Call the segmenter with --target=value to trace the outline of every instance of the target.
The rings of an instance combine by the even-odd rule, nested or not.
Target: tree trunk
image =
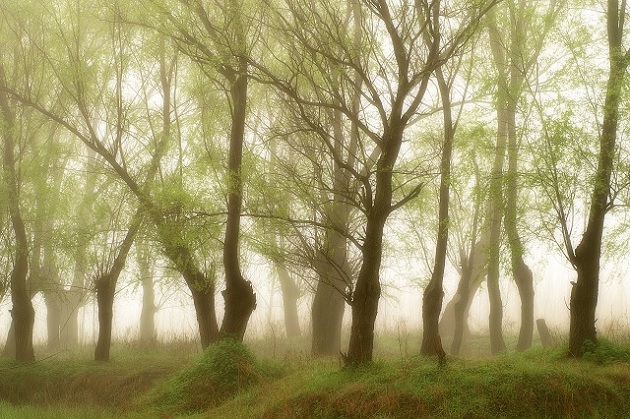
[[[508,117],[507,112],[507,102],[510,94],[507,79],[508,66],[502,40],[497,28],[495,15],[491,11],[490,15],[489,36],[491,49],[498,75],[496,107],[497,123],[497,129],[494,161],[490,179],[486,221],[488,222],[489,238],[487,250],[487,283],[490,305],[489,326],[491,349],[492,354],[496,354],[506,349],[502,331],[503,308],[499,286],[500,266],[500,249],[502,218],[504,213],[503,206],[503,171],[507,142]]]
[[[31,295],[27,288],[28,260],[28,241],[19,203],[20,199],[15,152],[15,136],[18,132],[15,123],[15,116],[9,104],[7,94],[4,90],[0,95],[0,111],[2,115],[4,144],[3,160],[4,178],[8,192],[8,207],[15,237],[15,248],[14,263],[10,278],[11,297],[13,306],[11,313],[14,324],[16,347],[15,357],[18,362],[30,362],[35,360],[33,345],[33,330],[35,313],[31,301]],[[6,88],[6,81],[4,69],[0,66],[0,88]]]
[[[215,291],[214,282],[211,285],[198,289],[194,286],[190,288],[192,294],[199,330],[202,348],[207,348],[210,344],[218,341],[220,336],[217,323],[215,308]]]
[[[110,357],[110,353],[113,317],[113,309],[115,290],[115,282],[106,274],[96,280],[96,290],[99,328],[98,337],[95,353],[95,361],[109,361]]]
[[[540,338],[541,343],[544,348],[550,348],[554,346],[554,341],[552,336],[548,328],[544,319],[536,319],[536,324]]]
[[[142,282],[143,295],[140,322],[140,340],[142,343],[151,345],[155,344],[157,340],[155,322],[155,316],[156,312],[155,299],[154,282],[152,276],[143,277]]]
[[[62,325],[62,303],[57,292],[53,291],[44,293],[47,315],[47,348],[50,352],[60,350],[61,346],[60,332]]]
[[[228,213],[227,219],[223,255],[226,280],[226,289],[222,292],[225,302],[225,312],[221,329],[221,336],[229,336],[242,341],[251,314],[256,306],[256,297],[251,283],[243,278],[240,267],[239,243],[241,210],[243,198],[242,169],[242,159],[248,88],[247,62],[245,58],[239,58],[239,72],[235,75],[231,85],[230,94],[232,106],[232,123],[230,139],[228,170],[229,176]]]
[[[347,261],[346,238],[332,229],[327,229],[325,233],[325,247],[319,250],[316,263],[316,268],[319,277],[316,292],[311,309],[312,321],[312,356],[337,356],[341,349],[341,331],[346,302],[344,295],[348,290],[350,274]],[[330,216],[335,224],[343,227],[347,222],[347,213],[347,209],[335,202]],[[335,193],[335,200],[339,198]]]
[[[533,275],[523,258],[524,249],[517,225],[518,167],[518,149],[516,127],[516,102],[514,97],[510,96],[507,113],[508,149],[508,179],[506,187],[505,228],[510,250],[512,271],[521,301],[521,322],[518,341],[516,349],[522,351],[531,347],[533,339],[534,323],[534,298]],[[516,80],[511,82],[513,92],[520,90],[519,86],[521,81]],[[517,71],[512,68],[512,72]]]
[[[494,167],[492,175],[488,208],[489,232],[489,241],[487,249],[487,285],[490,305],[489,322],[490,341],[492,354],[498,354],[506,349],[502,331],[503,307],[499,286],[500,266],[500,249],[502,217],[502,169],[505,152],[505,123],[500,123],[498,133]],[[498,121],[505,121],[500,117]],[[498,114],[503,113],[499,109]]]
[[[153,277],[153,266],[151,262],[151,256],[147,245],[143,243],[136,246],[137,257],[137,261],[143,293],[142,296],[142,307],[140,319],[140,342],[144,344],[152,345],[156,343],[155,313],[156,313],[154,284]]]
[[[376,170],[375,191],[373,204],[368,208],[364,242],[362,248],[362,263],[351,300],[352,320],[349,348],[345,361],[346,365],[352,367],[372,362],[374,339],[374,327],[381,292],[380,271],[382,260],[383,234],[386,221],[392,210],[393,178],[393,171],[399,152],[406,123],[400,117],[402,103],[396,103],[390,117],[390,126],[385,129],[382,140],[383,144],[382,153],[378,160]]]
[[[311,351],[313,356],[334,356],[338,355],[341,348],[341,333],[343,317],[346,303],[342,294],[342,290],[345,289],[345,283],[331,283],[332,277],[333,279],[337,272],[329,272],[333,269],[327,268],[322,268],[326,270],[319,272],[319,278],[316,291],[311,310],[312,324],[312,334]]]
[[[153,218],[158,228],[158,234],[165,254],[174,265],[177,271],[181,273],[192,295],[195,309],[201,343],[203,350],[211,344],[219,340],[219,332],[216,318],[215,305],[215,285],[214,270],[209,277],[199,270],[190,249],[181,242],[179,234],[173,234],[169,224],[164,221],[160,214],[154,214]],[[176,239],[172,240],[174,235]]]
[[[444,134],[444,143],[440,165],[441,173],[439,195],[439,208],[438,229],[435,260],[431,279],[424,292],[422,308],[423,328],[423,334],[420,352],[424,355],[436,355],[436,348],[442,348],[439,332],[439,320],[444,297],[443,280],[447,253],[449,222],[449,206],[450,188],[451,160],[455,128],[453,124],[450,94],[450,88],[445,79],[441,68],[437,68],[436,73],[443,106]]]
[[[613,170],[620,101],[624,78],[628,62],[622,50],[623,21],[620,17],[619,6],[617,0],[609,0],[607,14],[610,70],[603,112],[604,119],[600,136],[600,145],[598,165],[593,185],[588,223],[581,242],[576,248],[573,263],[577,272],[577,280],[573,285],[570,300],[570,323],[569,350],[572,355],[578,357],[582,355],[583,344],[587,339],[597,344],[595,318],[598,295],[600,263],[604,222],[609,198],[611,174]],[[621,10],[621,16],[625,15],[625,10]]]
[[[79,297],[71,291],[67,296],[66,305],[63,306],[63,317],[64,321],[61,328],[61,344],[64,349],[75,348],[79,346],[79,310],[83,303],[81,302],[83,292]]]
[[[8,331],[6,340],[5,345],[2,352],[3,357],[16,358],[16,350],[15,329],[14,322],[15,321],[11,320],[10,327]]]
[[[129,252],[142,223],[144,216],[144,209],[141,205],[136,211],[131,221],[130,226],[120,247],[112,265],[108,272],[102,273],[96,280],[96,287],[99,327],[99,331],[95,354],[95,361],[109,361],[109,355],[111,342],[113,311],[113,305],[116,285],[120,275],[125,266]]]
[[[297,338],[301,336],[297,303],[300,296],[299,288],[294,282],[286,268],[280,263],[276,263],[276,267],[280,284],[282,294],[284,315],[284,319],[286,334],[288,339]]]
[[[388,210],[387,206],[381,206],[377,212],[376,205],[372,212],[373,216],[368,218],[366,229],[366,234],[364,246],[362,250],[362,265],[352,297],[352,318],[351,333],[348,353],[345,360],[347,366],[356,366],[366,364],[372,361],[374,338],[374,327],[381,292],[380,275],[380,270],[382,255],[383,232]]]

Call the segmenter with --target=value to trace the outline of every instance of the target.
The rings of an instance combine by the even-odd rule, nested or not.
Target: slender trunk
[[[352,299],[352,318],[351,333],[348,353],[345,361],[348,366],[356,366],[366,364],[372,361],[374,338],[374,327],[381,292],[380,275],[380,269],[382,257],[382,250],[383,232],[388,210],[387,206],[382,206],[376,211],[376,204],[372,211],[373,216],[367,218],[365,243],[362,252],[362,266],[358,276]]]
[[[518,167],[518,151],[516,127],[516,100],[512,96],[508,103],[507,117],[508,143],[508,179],[506,187],[505,228],[510,250],[512,271],[521,301],[521,322],[518,341],[516,349],[522,351],[531,347],[533,339],[534,323],[534,298],[533,273],[525,262],[523,257],[524,249],[517,225]],[[513,85],[521,82],[512,82]],[[513,88],[513,92],[519,89]]]
[[[276,266],[282,294],[284,315],[284,321],[287,338],[299,338],[301,334],[297,304],[300,294],[298,286],[294,282],[286,268],[281,264],[277,262]]]
[[[463,342],[466,323],[466,307],[469,306],[470,296],[470,283],[472,278],[473,264],[472,258],[469,257],[462,261],[463,271],[456,295],[460,297],[456,300],[455,300],[453,309],[455,320],[455,326],[450,351],[452,355],[459,356]]]
[[[443,105],[444,133],[444,143],[440,165],[441,173],[439,196],[439,211],[435,261],[431,279],[424,292],[422,308],[423,332],[421,351],[422,355],[434,355],[438,346],[439,336],[439,319],[444,298],[443,282],[447,251],[449,223],[449,208],[451,161],[455,128],[453,124],[450,94],[450,88],[445,79],[441,68],[437,68],[436,73]]]
[[[613,169],[619,111],[620,97],[627,64],[621,50],[621,38],[624,28],[619,26],[619,14],[617,1],[610,0],[607,13],[610,56],[610,72],[606,90],[606,95],[603,114],[604,118],[600,139],[599,161],[592,192],[588,223],[581,242],[576,248],[573,262],[577,272],[577,280],[573,285],[570,300],[570,323],[569,350],[572,355],[578,357],[582,355],[582,347],[586,340],[597,342],[595,323],[595,318],[598,295],[600,264],[604,223],[609,198],[611,174]]]
[[[341,352],[341,334],[347,293],[351,286],[352,275],[347,259],[347,239],[334,229],[347,230],[351,211],[347,201],[347,193],[352,190],[350,173],[333,157],[333,190],[330,210],[326,212],[327,219],[332,223],[331,228],[326,231],[325,241],[328,251],[323,254],[318,266],[319,281],[312,307],[312,355],[335,356]],[[355,122],[351,122],[349,136],[344,129],[344,117],[340,111],[331,112],[334,141],[334,153],[337,158],[345,155],[346,167],[355,167],[357,150],[359,142],[359,131]],[[355,48],[360,48],[362,44],[361,12],[359,2],[347,3],[353,18],[352,41]],[[353,84],[356,90],[352,93],[351,107],[354,115],[359,114],[361,107],[361,97],[360,93],[363,80],[358,71],[354,76]],[[323,197],[325,203],[329,197]]]
[[[503,309],[499,285],[500,267],[500,247],[502,220],[504,212],[503,207],[503,169],[507,144],[507,102],[510,95],[507,78],[508,66],[502,39],[497,27],[495,15],[492,11],[489,15],[489,36],[491,50],[498,75],[496,104],[497,126],[495,153],[489,188],[488,204],[486,208],[489,239],[487,250],[487,282],[490,306],[489,325],[491,352],[496,354],[506,349],[502,331]]]
[[[461,277],[456,296],[454,298],[453,308],[454,326],[453,339],[451,343],[451,353],[454,355],[459,355],[463,343],[464,335],[468,330],[467,320],[472,301],[482,282],[486,259],[484,254],[489,238],[486,231],[477,241],[481,207],[481,199],[477,198],[475,202],[471,244],[469,255],[466,255],[464,249],[460,249],[461,261]],[[479,182],[479,178],[477,178],[477,185]]]
[[[499,285],[500,269],[500,248],[503,205],[502,183],[503,179],[503,167],[506,145],[506,133],[505,114],[503,106],[499,105],[497,112],[499,122],[495,152],[495,159],[490,184],[489,199],[487,208],[489,225],[489,240],[487,250],[487,283],[490,306],[489,321],[490,342],[492,354],[498,354],[506,349],[502,331],[503,307]]]
[[[226,289],[222,292],[225,303],[225,312],[221,329],[221,336],[229,336],[242,340],[250,317],[256,306],[256,297],[251,282],[243,278],[240,267],[239,243],[241,211],[243,198],[242,169],[242,159],[247,102],[248,86],[247,64],[244,58],[239,58],[239,73],[235,75],[231,85],[230,94],[232,105],[232,125],[230,137],[229,158],[228,167],[230,187],[228,198],[228,215],[227,219],[223,254],[226,279]]]

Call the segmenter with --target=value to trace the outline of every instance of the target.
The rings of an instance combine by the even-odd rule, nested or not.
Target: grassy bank
[[[25,366],[5,360],[0,362],[0,417],[33,418],[183,417],[214,418],[392,418],[429,417],[443,418],[594,417],[625,418],[630,410],[630,366],[627,348],[604,342],[598,349],[592,348],[583,361],[567,359],[562,351],[536,348],[523,353],[508,353],[494,358],[450,359],[446,367],[438,367],[434,359],[416,356],[384,359],[360,370],[342,370],[337,359],[313,360],[301,355],[290,355],[272,360],[260,357],[235,343],[215,346],[204,354],[183,359],[156,352],[146,358],[130,352],[126,358],[122,353],[111,363],[96,363],[87,360],[51,359]]]

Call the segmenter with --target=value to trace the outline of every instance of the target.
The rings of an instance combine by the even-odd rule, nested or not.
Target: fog
[[[380,302],[376,326],[377,333],[392,336],[406,335],[419,336],[422,330],[421,311],[422,288],[418,284],[420,278],[409,273],[414,266],[422,266],[420,262],[412,258],[404,263],[389,258],[383,271],[383,297]],[[535,317],[544,319],[556,337],[566,342],[568,334],[569,311],[568,307],[572,280],[575,281],[575,272],[561,255],[551,252],[541,252],[538,260],[531,258],[535,279]],[[257,297],[257,307],[252,316],[246,334],[246,339],[282,339],[285,335],[281,291],[272,269],[261,257],[247,269],[246,276],[253,281]],[[156,301],[161,302],[155,317],[158,340],[165,342],[181,340],[198,341],[198,332],[193,304],[182,283],[173,283],[173,279],[165,279],[166,287],[156,278]],[[630,327],[630,290],[625,278],[628,272],[617,263],[609,262],[603,267],[597,315],[597,329],[604,336],[624,339]],[[141,290],[131,276],[121,278],[122,287],[117,292],[114,306],[113,341],[129,343],[137,340],[142,301]],[[504,308],[503,330],[506,335],[517,335],[520,322],[520,301],[514,282],[503,276],[501,286]],[[97,309],[93,293],[88,293],[89,304],[79,309],[79,328],[82,345],[94,345],[97,339],[98,325]],[[471,307],[468,325],[473,333],[487,336],[489,307],[486,286],[482,287],[476,294]],[[33,298],[35,313],[34,341],[41,346],[46,344],[46,306],[40,293]],[[308,286],[303,286],[303,297],[299,299],[300,322],[304,335],[310,335],[310,310],[312,299]],[[4,299],[0,306],[0,346],[4,345],[10,323],[10,299]],[[459,278],[452,268],[445,282],[445,302],[450,301],[456,291]],[[350,310],[346,307],[343,332],[346,340],[349,334]],[[217,312],[220,322],[223,310],[221,295],[216,293]],[[419,352],[419,341],[409,341],[409,352]]]

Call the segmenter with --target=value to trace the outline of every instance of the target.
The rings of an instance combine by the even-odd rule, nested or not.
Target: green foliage
[[[599,339],[597,343],[590,340],[585,341],[582,348],[584,359],[599,364],[609,364],[621,362],[626,362],[630,361],[630,349],[618,345],[606,339]]]

